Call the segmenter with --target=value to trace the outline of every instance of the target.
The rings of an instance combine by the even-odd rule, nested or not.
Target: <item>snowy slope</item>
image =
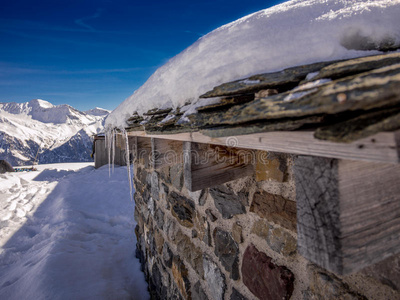
[[[20,165],[33,162],[39,148],[39,159],[41,163],[69,162],[74,161],[91,161],[90,155],[92,146],[92,135],[103,131],[104,119],[106,115],[100,116],[90,115],[79,111],[68,105],[61,105],[55,106],[46,101],[36,99],[26,103],[0,103],[0,158],[8,160],[13,165]]]
[[[134,202],[130,201],[129,186],[126,167],[116,168],[109,178],[108,166],[96,170],[88,163],[74,164],[38,165],[39,172],[15,173],[0,174],[0,299],[16,300],[27,299],[149,299],[146,283],[138,261],[135,257],[135,247],[136,239],[133,233],[136,224],[134,220]]]
[[[111,111],[101,108],[96,107],[96,108],[89,110],[85,111],[86,114],[96,116],[104,116],[108,115]]]
[[[110,114],[106,121],[106,127],[124,127],[126,119],[136,111],[141,114],[153,108],[182,106],[187,101],[196,102],[199,96],[220,84],[259,73],[276,71],[293,66],[323,61],[358,57],[377,54],[379,49],[394,49],[400,47],[400,0],[293,0],[247,16],[217,29],[206,35],[160,68],[149,78],[147,82]]]

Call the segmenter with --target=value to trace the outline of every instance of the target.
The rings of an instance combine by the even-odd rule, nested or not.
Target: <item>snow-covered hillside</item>
[[[106,114],[99,116],[97,110],[92,114],[81,112],[68,105],[55,105],[43,100],[36,99],[29,102],[23,103],[0,103],[0,158],[8,160],[13,165],[25,165],[33,162],[37,154],[40,163],[72,162],[87,161],[91,160],[90,155],[92,148],[92,135],[103,131]]]
[[[173,58],[158,70],[131,96],[112,112],[106,121],[106,127],[126,127],[125,121],[135,112],[142,114],[153,108],[179,107],[188,102],[195,103],[202,94],[223,83],[247,77],[256,74],[278,71],[289,67],[317,62],[366,56],[380,53],[380,50],[390,51],[400,48],[400,0],[292,0],[247,16],[219,28],[204,36],[191,46]]]

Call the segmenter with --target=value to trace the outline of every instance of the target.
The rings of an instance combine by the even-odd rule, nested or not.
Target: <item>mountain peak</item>
[[[54,105],[47,101],[40,99],[34,99],[29,102],[29,105],[33,107],[50,108],[54,107]]]

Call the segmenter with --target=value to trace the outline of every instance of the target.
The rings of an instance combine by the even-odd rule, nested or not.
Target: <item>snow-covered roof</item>
[[[113,111],[105,122],[108,127],[126,127],[126,121],[135,112],[141,115],[153,108],[174,108],[198,101],[200,95],[223,83],[260,73],[277,71],[288,67],[317,62],[366,56],[381,53],[378,51],[394,49],[400,45],[400,0],[376,0],[372,1],[358,0],[351,1],[343,0],[292,0],[265,10],[260,11],[223,26],[206,35],[158,69],[144,84]]]
[[[400,91],[398,87],[400,83],[400,51],[396,52],[345,60],[316,63],[288,68],[281,71],[254,75],[245,79],[228,82],[214,88],[201,96],[198,102],[174,109],[155,109],[147,112],[142,116],[135,114],[128,119],[126,129],[133,135],[143,135],[143,130],[147,134],[152,135],[197,132],[212,138],[226,137],[274,131],[315,130],[314,137],[337,142],[350,142],[372,135],[381,131],[394,131],[400,128]]]

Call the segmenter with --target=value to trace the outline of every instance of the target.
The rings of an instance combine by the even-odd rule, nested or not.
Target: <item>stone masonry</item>
[[[261,156],[269,158],[257,163],[255,175],[221,185],[195,192],[190,192],[184,187],[183,164],[177,164],[154,170],[143,160],[135,163],[135,218],[138,224],[135,230],[137,237],[137,255],[141,261],[143,270],[147,279],[152,299],[234,300],[253,299],[279,300],[284,299],[306,300],[317,299],[353,300],[360,299],[400,299],[400,257],[396,256],[373,267],[369,267],[358,273],[341,277],[326,271],[310,263],[297,253],[295,186],[292,171],[292,166],[297,157],[284,154],[264,152]]]

